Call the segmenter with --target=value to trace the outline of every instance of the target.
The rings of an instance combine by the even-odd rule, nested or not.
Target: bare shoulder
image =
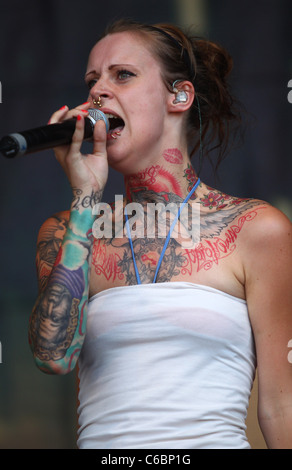
[[[246,238],[254,227],[258,220],[266,217],[265,213],[269,213],[273,209],[267,202],[252,198],[243,198],[232,196],[215,189],[205,186],[203,193],[200,196],[200,201],[201,231],[202,235],[205,233],[211,237],[218,236],[224,231],[229,230],[233,231],[234,236],[240,234],[241,241]]]
[[[278,209],[269,204],[262,201],[254,200],[255,204],[251,210],[244,212],[243,216],[253,220],[251,223],[246,224],[243,238],[242,238],[240,247],[246,279],[246,287],[248,293],[248,286],[259,284],[261,279],[265,290],[270,284],[270,289],[274,289],[278,281],[284,286],[284,281],[291,278],[292,242],[291,238],[292,226],[291,222],[287,216]]]
[[[292,225],[290,220],[285,214],[275,207],[263,201],[257,200],[251,200],[253,203],[253,207],[244,214],[253,219],[253,224],[249,224],[247,227],[246,236],[247,247],[256,249],[260,248],[264,248],[276,242],[279,247],[279,243],[291,243],[291,233]]]
[[[201,233],[214,237],[224,234],[236,237],[244,258],[256,255],[262,253],[266,253],[267,249],[275,248],[275,242],[279,248],[281,243],[287,246],[291,243],[291,230],[292,224],[285,214],[267,202],[262,200],[251,198],[242,198],[231,196],[210,187],[206,186],[204,191],[200,198],[201,212]]]

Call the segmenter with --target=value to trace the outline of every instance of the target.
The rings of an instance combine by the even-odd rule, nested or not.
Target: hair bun
[[[200,39],[195,40],[196,58],[197,62],[201,60],[204,65],[214,77],[216,76],[222,80],[226,79],[230,73],[233,67],[233,62],[232,58],[225,48],[213,42],[206,40]]]

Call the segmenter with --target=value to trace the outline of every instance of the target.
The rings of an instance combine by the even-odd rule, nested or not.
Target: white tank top
[[[146,284],[112,288],[101,292],[90,299],[86,335],[79,361],[79,375],[80,381],[78,447],[93,449],[215,449],[250,448],[245,432],[245,421],[255,370],[255,356],[253,339],[246,302],[211,287],[184,282]]]

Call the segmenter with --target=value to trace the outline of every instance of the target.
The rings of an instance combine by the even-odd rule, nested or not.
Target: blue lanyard
[[[152,283],[155,283],[157,278],[158,272],[163,258],[166,250],[173,230],[176,224],[181,212],[183,208],[190,198],[200,183],[200,177],[181,205],[173,222],[172,223],[164,244],[164,246],[159,259],[154,278]],[[136,275],[137,283],[141,284],[139,273],[136,262],[131,235],[129,227],[129,222],[126,207],[125,208],[126,227],[132,254],[133,262]]]

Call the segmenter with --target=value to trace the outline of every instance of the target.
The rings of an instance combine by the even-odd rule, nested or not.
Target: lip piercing
[[[117,139],[119,137],[116,137],[121,135],[121,133],[119,132],[114,132],[116,133],[112,133],[111,136],[113,139]]]
[[[103,106],[102,105],[101,101],[101,97],[99,95],[96,101],[96,99],[93,100],[93,104],[98,106],[99,107]]]

